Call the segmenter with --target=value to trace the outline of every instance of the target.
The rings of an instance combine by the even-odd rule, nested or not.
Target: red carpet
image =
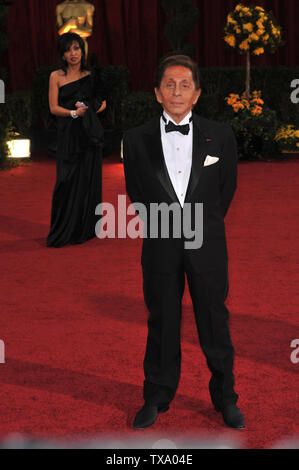
[[[182,373],[178,392],[169,412],[160,416],[152,429],[139,432],[131,430],[133,417],[142,403],[142,363],[146,338],[146,311],[143,303],[140,261],[141,240],[95,239],[83,245],[56,249],[45,248],[45,240],[49,226],[52,191],[55,179],[55,162],[44,160],[0,174],[0,247],[1,257],[0,338],[5,342],[6,362],[0,365],[0,439],[15,432],[36,438],[62,438],[89,439],[110,437],[144,439],[151,436],[214,442],[226,440],[241,448],[268,448],[280,445],[287,439],[299,439],[298,379],[299,365],[291,362],[291,341],[299,337],[298,314],[298,192],[299,160],[274,163],[239,163],[239,188],[226,221],[229,251],[230,291],[227,304],[231,312],[231,331],[236,353],[235,372],[239,404],[246,417],[247,430],[233,432],[224,427],[221,416],[212,409],[208,393],[209,374],[198,343],[189,294],[185,293],[182,330]],[[122,166],[117,158],[104,159],[103,178],[103,201],[116,203],[118,194],[125,194]]]

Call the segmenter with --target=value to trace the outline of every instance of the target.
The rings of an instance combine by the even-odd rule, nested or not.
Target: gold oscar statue
[[[56,10],[58,33],[60,35],[70,32],[77,33],[83,40],[85,45],[86,59],[88,54],[88,47],[87,38],[91,36],[93,31],[93,19],[95,8],[92,4],[84,0],[66,0],[56,6]]]

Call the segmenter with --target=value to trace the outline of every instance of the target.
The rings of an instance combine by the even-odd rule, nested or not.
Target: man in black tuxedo
[[[236,143],[232,130],[228,125],[207,120],[191,112],[201,93],[198,65],[186,56],[170,56],[162,61],[157,72],[155,88],[156,98],[163,108],[163,116],[125,133],[123,145],[124,164],[127,192],[133,204],[142,203],[148,212],[144,221],[147,232],[144,236],[142,253],[143,285],[145,302],[149,311],[147,344],[144,362],[144,405],[135,417],[134,428],[140,429],[153,425],[159,413],[167,411],[176,391],[179,382],[181,357],[180,336],[181,305],[186,275],[191,295],[200,344],[211,372],[209,387],[212,402],[216,410],[221,412],[225,423],[230,427],[240,429],[245,427],[244,418],[236,404],[238,397],[234,390],[233,362],[234,351],[230,336],[228,322],[229,313],[224,303],[228,292],[227,252],[224,219],[236,189],[237,171],[237,160]],[[162,232],[163,216],[155,222],[150,210],[156,204],[179,207],[183,219],[178,222],[174,211],[169,213],[169,235],[166,239]],[[192,244],[184,231],[184,219],[187,206],[190,211],[190,219],[195,239],[200,230],[204,238],[202,244]],[[178,226],[182,229],[179,237],[177,233]],[[150,236],[156,231],[156,236]]]

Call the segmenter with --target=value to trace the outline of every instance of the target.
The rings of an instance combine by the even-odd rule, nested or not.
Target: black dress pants
[[[229,313],[224,303],[228,292],[228,276],[226,262],[222,268],[209,271],[196,272],[190,263],[185,250],[179,267],[172,274],[165,274],[154,272],[143,266],[143,285],[145,302],[149,311],[148,324],[148,334],[144,364],[144,372],[145,376],[143,394],[145,402],[152,405],[158,405],[167,404],[174,398],[180,377],[181,355],[180,335],[181,317],[181,306],[185,285],[185,273],[188,282],[200,344],[206,358],[211,374],[209,389],[213,404],[219,407],[237,402],[238,396],[234,390],[233,362],[234,358],[234,351],[230,336],[228,323]]]

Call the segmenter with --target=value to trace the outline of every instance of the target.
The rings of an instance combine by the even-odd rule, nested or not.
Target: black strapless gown
[[[67,109],[76,109],[75,105],[76,101],[83,101],[89,108],[82,117],[75,119],[71,117],[58,117],[57,122],[58,131],[57,154],[57,176],[53,195],[50,232],[47,238],[47,246],[61,247],[69,243],[74,244],[82,243],[96,236],[95,231],[95,226],[99,218],[95,213],[96,206],[102,201],[102,172],[101,163],[104,132],[95,111],[100,105],[100,101],[93,96],[93,76],[89,75],[60,87],[59,92],[59,105]]]

